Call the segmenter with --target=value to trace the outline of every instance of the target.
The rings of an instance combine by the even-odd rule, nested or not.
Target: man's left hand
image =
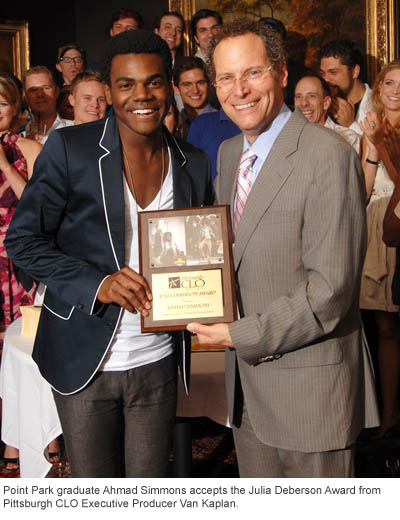
[[[233,347],[232,341],[230,336],[228,324],[224,323],[215,324],[211,325],[205,325],[195,322],[187,324],[187,330],[192,333],[197,334],[200,344],[213,345],[220,345],[229,347]]]

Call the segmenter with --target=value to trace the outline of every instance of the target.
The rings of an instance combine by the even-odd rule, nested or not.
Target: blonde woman
[[[390,436],[399,424],[399,407],[398,402],[400,367],[400,348],[399,307],[393,303],[391,290],[396,258],[396,249],[387,247],[383,242],[382,235],[383,218],[394,188],[398,173],[390,160],[384,141],[385,129],[389,127],[397,128],[400,124],[400,60],[392,62],[383,68],[376,78],[373,89],[373,102],[375,110],[369,113],[360,125],[366,138],[368,151],[366,160],[368,167],[365,171],[367,194],[369,200],[367,208],[368,246],[362,277],[360,304],[361,308],[373,310],[378,328],[379,338],[378,348],[382,403],[382,423],[376,433],[377,437]]]

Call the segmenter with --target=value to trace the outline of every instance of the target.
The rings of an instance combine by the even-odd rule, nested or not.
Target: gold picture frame
[[[396,41],[396,25],[395,18],[396,14],[395,6],[396,0],[366,0],[366,16],[367,38],[366,44],[367,54],[367,65],[368,79],[371,83],[382,66],[397,58]]]
[[[22,79],[23,74],[30,66],[29,35],[29,24],[25,21],[7,21],[0,24],[0,70],[7,70],[11,72],[20,79]]]
[[[186,26],[186,30],[184,34],[184,38],[183,45],[184,55],[194,55],[196,51],[194,42],[191,36],[190,25],[190,21],[192,17],[196,10],[196,0],[169,0],[169,11],[177,11],[181,13],[185,21]]]
[[[367,66],[367,80],[371,85],[379,69],[385,64],[399,57],[397,48],[398,44],[396,32],[396,0],[365,0],[366,42]],[[169,0],[169,9],[181,12],[187,24],[187,30],[185,33],[184,50],[185,54],[194,54],[194,44],[190,34],[190,20],[196,10],[196,5],[198,5],[198,0]]]

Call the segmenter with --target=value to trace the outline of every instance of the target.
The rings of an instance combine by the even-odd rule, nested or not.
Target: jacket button
[[[77,307],[79,308],[77,309],[83,309],[84,307],[84,306],[82,303],[78,303]]]
[[[271,355],[267,356],[266,356],[259,359],[259,362],[268,362],[273,361],[274,357]]]

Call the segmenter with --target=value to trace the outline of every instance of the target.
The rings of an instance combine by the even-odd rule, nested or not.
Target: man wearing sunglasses
[[[84,50],[75,43],[69,43],[59,48],[58,53],[56,68],[62,75],[62,81],[60,86],[70,85],[76,76],[86,68],[86,54]]]

